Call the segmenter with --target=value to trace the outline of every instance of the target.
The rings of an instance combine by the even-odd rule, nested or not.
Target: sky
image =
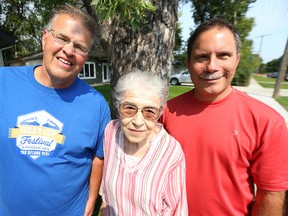
[[[249,5],[250,8],[246,14],[246,17],[254,17],[255,25],[250,33],[248,38],[253,41],[253,46],[252,50],[254,54],[259,54],[263,61],[264,64],[274,59],[278,59],[280,57],[284,54],[285,48],[288,38],[288,0],[257,0],[254,4]],[[191,9],[192,9],[190,1],[189,3],[179,7],[183,15],[179,17],[179,22],[181,23],[182,31],[182,39],[186,42],[190,34],[191,29],[196,28],[192,16]]]

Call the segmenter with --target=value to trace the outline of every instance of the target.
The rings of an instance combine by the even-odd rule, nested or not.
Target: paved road
[[[270,106],[278,112],[283,116],[286,122],[286,123],[288,127],[288,111],[286,110],[272,97],[274,92],[274,89],[264,88],[255,81],[256,80],[252,78],[250,81],[250,83],[247,87],[233,86],[236,88],[261,101]],[[288,96],[288,89],[281,89],[279,95],[282,96]]]

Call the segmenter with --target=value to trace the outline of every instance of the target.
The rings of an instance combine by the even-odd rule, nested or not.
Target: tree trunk
[[[156,8],[155,13],[151,12],[150,11],[145,21],[148,23],[143,23],[139,31],[135,32],[132,31],[131,27],[121,21],[118,17],[98,23],[100,42],[105,51],[108,58],[108,62],[111,73],[111,79],[110,84],[112,96],[111,99],[112,117],[115,117],[115,108],[113,105],[113,90],[119,77],[132,69],[137,68],[141,70],[149,70],[157,74],[161,74],[162,78],[167,80],[167,82],[172,69],[173,51],[175,36],[178,8],[178,0],[153,0],[152,2]],[[82,0],[88,12],[97,19],[97,16],[94,10],[90,5],[88,0]]]

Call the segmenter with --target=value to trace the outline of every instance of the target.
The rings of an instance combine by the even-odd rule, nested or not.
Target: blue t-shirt
[[[38,216],[42,215],[57,216],[83,216],[88,194],[89,178],[93,156],[103,157],[103,138],[105,126],[110,120],[110,111],[107,102],[101,94],[79,79],[74,82],[70,87],[62,89],[55,89],[46,87],[37,82],[34,77],[34,66],[24,67],[0,67],[0,74],[0,203],[0,216]]]

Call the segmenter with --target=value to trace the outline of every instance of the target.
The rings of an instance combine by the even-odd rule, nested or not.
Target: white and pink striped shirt
[[[142,159],[132,167],[125,164],[124,142],[124,138],[119,120],[113,120],[106,126],[104,141],[104,169],[101,188],[103,201],[106,202],[105,215],[114,216],[114,215],[125,216],[150,216],[163,215],[184,216],[188,215],[186,192],[185,167],[185,158],[180,145],[172,136],[170,136],[162,126],[160,131],[152,140],[148,151]]]

